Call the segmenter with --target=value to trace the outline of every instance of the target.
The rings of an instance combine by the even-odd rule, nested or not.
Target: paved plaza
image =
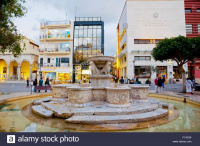
[[[15,97],[31,95],[31,88],[27,88],[26,85],[26,83],[16,83],[12,82],[14,83],[0,83],[0,99],[5,98],[11,98]],[[182,88],[182,84],[166,84],[164,89],[162,95],[167,95],[177,97],[179,98],[184,97],[189,98],[193,100],[196,102],[200,103],[200,91],[195,91],[195,93],[194,94],[189,96],[189,97],[186,94],[182,93],[181,94]],[[155,86],[156,85],[152,84],[149,89],[149,93],[155,93]],[[32,92],[33,95],[41,94],[39,93],[34,93]],[[45,93],[45,91],[41,91],[42,94]],[[51,91],[46,92],[49,93],[51,94]]]
[[[26,85],[26,83],[0,83],[0,92],[3,93],[11,93],[26,92],[31,92],[31,88],[27,88]],[[164,91],[170,91],[177,92],[181,92],[182,88],[182,84],[169,84],[165,85]],[[155,88],[154,84],[153,86],[152,84],[149,89],[150,90],[154,90]]]

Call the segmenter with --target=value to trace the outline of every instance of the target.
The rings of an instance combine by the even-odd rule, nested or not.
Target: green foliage
[[[26,11],[26,8],[21,4],[25,3],[25,0],[1,0],[0,3],[0,53],[4,53],[8,51],[8,52],[12,53],[15,57],[20,54],[23,50],[24,48],[20,44],[23,38],[20,34],[17,33],[17,29],[13,22],[12,23],[13,18],[19,18],[25,15]]]
[[[193,61],[195,57],[196,58],[200,58],[200,47],[199,49],[200,43],[200,37],[194,38],[190,38],[192,39],[182,36],[177,36],[179,37],[167,38],[166,38],[158,43],[156,47],[153,49],[152,54],[153,58],[157,61],[166,61],[170,59],[175,60],[182,71],[184,71],[183,70],[182,66],[189,61]]]

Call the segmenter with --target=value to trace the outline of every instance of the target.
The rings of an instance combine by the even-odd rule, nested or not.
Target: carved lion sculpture
[[[98,69],[93,61],[90,61],[90,63],[92,75],[100,75],[100,73],[99,69]]]
[[[103,74],[107,75],[110,71],[111,66],[110,68],[111,62],[108,61],[105,65],[101,71],[101,74]]]

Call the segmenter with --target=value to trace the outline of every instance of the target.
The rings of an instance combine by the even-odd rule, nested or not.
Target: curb
[[[180,97],[168,95],[159,94],[155,94],[149,93],[148,95],[149,97],[160,98],[168,99],[172,100],[179,101],[183,102],[186,101],[186,103],[194,104],[195,105],[200,106],[200,103],[198,102],[185,97]]]
[[[6,99],[0,100],[0,105],[3,104],[7,103],[8,102],[19,100],[29,98],[34,98],[39,96],[42,97],[52,96],[52,94],[38,94],[36,95],[32,95],[22,96],[10,98]]]

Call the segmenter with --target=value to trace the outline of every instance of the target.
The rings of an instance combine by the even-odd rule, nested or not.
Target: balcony
[[[44,63],[44,64],[40,66],[42,67],[70,67],[70,64],[68,63]]]
[[[62,20],[64,21],[48,21],[44,23],[41,23],[40,26],[42,28],[46,26],[50,26],[57,25],[55,26],[60,25],[71,25],[71,21],[67,20]]]
[[[55,39],[58,40],[64,40],[62,39],[66,40],[70,40],[71,38],[70,39],[70,34],[52,34],[48,35],[41,35],[40,37],[40,41],[44,40],[42,39],[49,40]]]
[[[42,53],[49,54],[69,54],[70,52],[70,48],[46,48],[44,49],[39,49],[40,54],[44,54]]]

